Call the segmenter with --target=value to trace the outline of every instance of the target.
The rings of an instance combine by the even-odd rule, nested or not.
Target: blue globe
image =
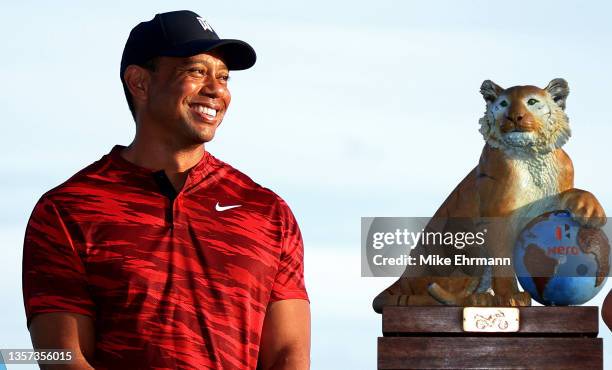
[[[601,289],[606,281],[610,264],[610,247],[606,235],[599,229],[582,227],[574,221],[568,211],[552,211],[535,218],[522,230],[517,239],[514,250],[514,267],[520,285],[540,304],[553,306],[580,305],[593,298]]]

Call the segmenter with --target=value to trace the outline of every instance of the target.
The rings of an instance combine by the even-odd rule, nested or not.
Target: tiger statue
[[[480,91],[486,103],[485,115],[479,120],[480,130],[485,142],[478,164],[457,186],[439,208],[429,223],[428,228],[438,219],[449,220],[456,218],[478,219],[496,217],[510,220],[493,232],[499,242],[487,247],[487,253],[492,256],[506,256],[511,254],[517,232],[525,226],[526,221],[552,210],[567,209],[582,226],[599,227],[605,223],[605,213],[599,201],[590,192],[574,188],[574,173],[572,161],[562,147],[570,137],[569,121],[565,111],[569,88],[565,79],[553,79],[544,89],[534,86],[516,86],[504,89],[488,79],[483,82]],[[532,303],[529,293],[519,291],[512,267],[492,266],[488,289],[481,289],[484,277],[453,270],[442,277],[424,267],[420,271],[409,266],[397,281],[378,295],[373,302],[373,309],[380,314],[384,306],[429,305],[528,306]]]

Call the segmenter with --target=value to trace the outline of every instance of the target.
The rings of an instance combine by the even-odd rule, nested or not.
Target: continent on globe
[[[551,277],[554,275],[559,262],[555,259],[547,256],[543,249],[534,244],[529,244],[526,249],[523,260],[523,262],[533,281],[540,296],[544,296],[544,291]]]
[[[599,267],[596,276],[596,286],[601,285],[609,273],[610,263],[609,265],[610,253],[610,249],[609,242],[605,234],[598,229],[588,228],[581,228],[578,233],[578,244],[583,253],[589,253],[594,255]]]

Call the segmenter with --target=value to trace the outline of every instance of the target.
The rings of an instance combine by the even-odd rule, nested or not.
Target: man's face
[[[216,130],[223,118],[232,98],[227,85],[229,77],[229,72],[224,62],[216,56],[209,54],[201,54],[186,58],[160,57],[151,76],[145,109],[146,115],[163,135],[169,135],[169,139],[180,145],[200,144],[212,140]]]

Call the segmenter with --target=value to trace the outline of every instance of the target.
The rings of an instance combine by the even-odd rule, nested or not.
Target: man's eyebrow
[[[180,62],[179,66],[181,67],[185,67],[196,64],[204,64],[204,62],[200,60],[184,60]]]
[[[180,65],[183,67],[184,67],[196,64],[206,64],[205,60],[201,59],[189,59],[187,60],[182,60]],[[227,68],[222,68],[222,70],[225,70],[229,72],[229,69]]]

